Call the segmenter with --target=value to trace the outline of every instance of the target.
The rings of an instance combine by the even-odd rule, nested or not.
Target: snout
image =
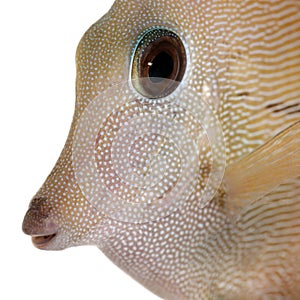
[[[46,250],[50,248],[54,241],[58,233],[58,227],[52,219],[49,213],[43,204],[45,201],[45,199],[39,198],[33,200],[31,205],[26,214],[23,221],[22,228],[24,233],[32,237],[32,241],[35,247]]]

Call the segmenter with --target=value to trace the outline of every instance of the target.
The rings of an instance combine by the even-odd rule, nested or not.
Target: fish
[[[180,1],[150,0],[116,0],[107,14],[89,28],[80,41],[76,55],[77,70],[75,111],[67,141],[56,164],[40,189],[32,199],[22,225],[24,233],[31,236],[34,246],[43,250],[62,250],[73,246],[95,245],[121,269],[159,297],[170,300],[243,299],[299,299],[300,295],[300,6],[299,0],[242,1],[184,0]]]

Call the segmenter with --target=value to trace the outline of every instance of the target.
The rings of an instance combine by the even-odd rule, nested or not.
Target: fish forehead
[[[206,47],[210,42],[204,40],[208,38],[215,43],[214,39],[211,39],[209,34],[205,32],[208,26],[203,27],[205,12],[210,6],[210,2],[194,2],[189,5],[187,1],[170,3],[159,1],[144,1],[140,2],[130,1],[117,1],[107,15],[91,27],[80,42],[77,53],[77,100],[75,118],[75,125],[82,113],[91,102],[95,102],[98,96],[104,94],[106,90],[118,83],[126,82],[131,80],[131,67],[134,51],[145,32],[155,28],[161,28],[168,29],[177,34],[184,44],[187,55],[187,67],[185,76],[182,83],[176,90],[186,90],[180,94],[180,102],[193,102],[188,91],[192,91],[193,99],[197,95],[201,98],[202,90],[209,86],[209,93],[214,94],[212,98],[205,99],[214,107],[218,107],[220,101],[217,97],[217,85],[215,79],[215,68],[205,67],[210,65],[212,46]],[[108,98],[102,95],[102,102],[108,102]]]
[[[116,1],[107,15],[89,29],[79,45],[77,55],[77,111],[78,116],[95,97],[113,84],[130,80],[130,66],[135,47],[145,30],[157,26],[172,30],[183,40],[188,54],[187,76],[184,77],[184,88],[197,91],[198,95],[212,106],[222,124],[226,143],[229,162],[252,151],[271,137],[296,121],[300,116],[299,100],[300,96],[299,79],[300,42],[298,33],[300,29],[300,2],[294,1],[273,1]]]
[[[83,38],[78,48],[77,57],[79,81],[79,98],[86,98],[89,93],[90,83],[101,82],[101,85],[94,87],[94,91],[101,92],[111,85],[110,80],[120,82],[130,79],[130,67],[131,59],[138,42],[145,31],[150,28],[159,27],[170,29],[175,32],[184,42],[187,50],[190,50],[188,59],[190,60],[189,69],[193,70],[203,68],[207,59],[204,57],[200,60],[202,46],[208,34],[203,33],[209,26],[202,26],[207,18],[204,7],[210,7],[209,1],[201,3],[196,1],[192,2],[186,1],[175,2],[155,1],[116,1],[112,8],[107,15],[89,29]],[[197,76],[197,81],[189,86],[201,88],[199,83],[203,75],[199,72],[201,76]],[[88,76],[92,73],[95,74],[95,72],[100,76],[96,78]],[[80,93],[81,89],[85,92]]]

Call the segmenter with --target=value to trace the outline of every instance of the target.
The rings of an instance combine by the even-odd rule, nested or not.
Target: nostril
[[[28,218],[38,223],[44,222],[44,220],[49,218],[51,213],[52,209],[47,198],[45,197],[36,197],[34,198],[33,198],[30,204],[29,209],[27,213],[28,214]]]
[[[45,209],[42,208],[44,207],[47,200],[47,198],[45,197],[36,197],[32,199],[29,206],[32,210],[36,210],[41,212]]]

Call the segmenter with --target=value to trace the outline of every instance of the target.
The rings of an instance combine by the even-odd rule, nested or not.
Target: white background
[[[0,299],[44,299],[125,299],[153,300],[157,298],[126,275],[116,267],[95,247],[81,247],[55,252],[40,251],[33,247],[29,237],[24,235],[21,230],[22,220],[30,200],[53,167],[65,142],[73,114],[75,95],[75,52],[77,44],[86,29],[106,12],[114,1],[88,0],[74,1],[54,0],[50,1],[30,0],[1,1],[0,8],[0,74],[1,78],[0,91],[0,132],[1,136],[0,161],[1,188],[0,192],[1,206],[0,212],[1,238],[0,272],[1,278]]]

